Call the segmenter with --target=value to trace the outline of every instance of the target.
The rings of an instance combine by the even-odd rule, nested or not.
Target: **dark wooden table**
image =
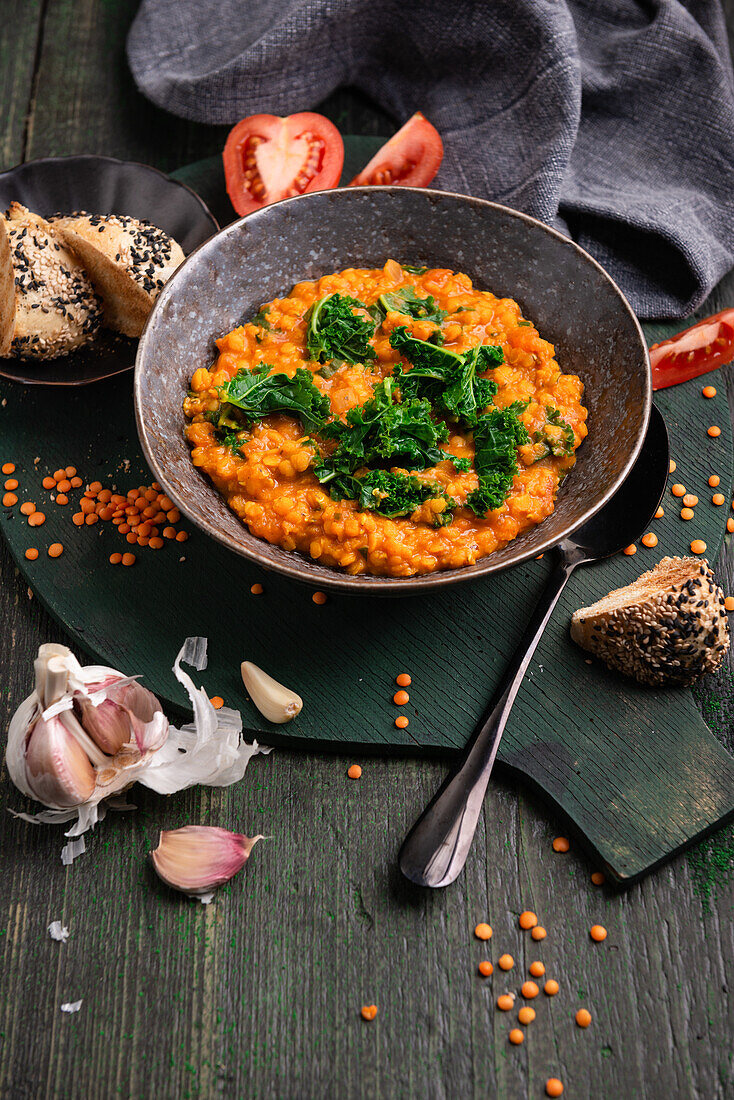
[[[548,1076],[562,1078],[568,1098],[722,1099],[734,1095],[731,1003],[734,832],[726,830],[621,895],[594,886],[577,837],[568,855],[554,854],[550,841],[565,828],[525,791],[498,774],[485,808],[475,849],[462,880],[446,892],[426,894],[409,888],[396,873],[395,854],[405,831],[445,774],[441,763],[369,759],[359,784],[346,779],[349,758],[279,752],[255,759],[242,783],[223,792],[197,789],[168,799],[136,791],[137,813],[107,821],[88,840],[88,853],[68,870],[59,863],[60,830],[17,822],[4,809],[22,802],[3,770],[0,791],[0,1096],[9,1098],[208,1097],[542,1097]],[[169,170],[221,150],[225,130],[185,123],[156,110],[135,91],[122,49],[137,0],[4,0],[0,44],[0,167],[38,156],[93,152],[135,159]],[[189,822],[213,823],[272,837],[258,846],[246,871],[208,907],[176,897],[159,885],[145,860],[159,830]],[[20,581],[5,547],[0,545],[1,726],[29,691],[32,659],[40,641],[65,639]],[[508,1045],[509,1019],[493,1007],[497,994],[518,981],[477,976],[477,961],[504,951],[516,957],[515,979],[538,957],[561,983],[558,996],[536,1001],[537,1017],[522,1048]],[[391,133],[391,121],[357,95],[341,91],[321,107],[346,132]],[[707,719],[724,740],[734,714],[731,661],[697,693]],[[517,928],[517,914],[528,907],[538,913],[549,937],[537,946]],[[714,293],[701,315],[734,302],[732,277]],[[729,538],[718,571],[731,592],[734,551]],[[45,929],[56,918],[72,930],[67,944],[52,943]],[[495,928],[489,952],[471,934],[482,919]],[[593,946],[587,931],[596,922],[609,928],[607,942]],[[594,1018],[587,1032],[575,1027],[573,1014],[584,1005]],[[371,1025],[361,1020],[359,1008],[374,1001],[380,1012]],[[64,1016],[58,1006],[81,998],[81,1012]],[[70,461],[75,428],[69,424]]]

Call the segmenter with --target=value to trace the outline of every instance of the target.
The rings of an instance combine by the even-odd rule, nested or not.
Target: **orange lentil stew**
[[[296,285],[288,295],[265,305],[253,319],[217,340],[218,356],[211,369],[196,369],[184,405],[192,462],[209,476],[230,507],[256,536],[352,574],[407,576],[473,564],[544,520],[553,511],[556,492],[587,432],[582,383],[577,376],[562,374],[552,347],[522,315],[516,301],[474,289],[467,275],[442,269],[407,268],[390,259],[381,270],[350,269]]]

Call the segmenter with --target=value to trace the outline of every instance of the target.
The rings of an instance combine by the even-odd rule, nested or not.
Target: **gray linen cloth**
[[[341,84],[359,87],[402,122],[420,109],[442,134],[446,155],[434,186],[499,201],[560,228],[595,256],[618,282],[641,317],[679,317],[693,311],[734,263],[734,84],[723,16],[716,0],[300,0],[143,0],[128,37],[128,57],[137,85],[151,100],[174,114],[202,122],[231,124],[255,112],[286,114],[312,108]]]

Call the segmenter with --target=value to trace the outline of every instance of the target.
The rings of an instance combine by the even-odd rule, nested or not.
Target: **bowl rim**
[[[534,559],[558,546],[602,509],[625,481],[641,451],[648,428],[652,404],[652,383],[648,347],[641,325],[628,300],[616,282],[596,259],[569,237],[531,216],[496,202],[451,191],[391,185],[342,187],[287,198],[260,208],[225,226],[189,254],[163,288],[149,316],[139,342],[135,361],[134,398],[136,426],[144,456],[167,495],[192,523],[229,550],[269,571],[278,573],[300,583],[343,593],[379,596],[411,595],[484,578]],[[493,562],[494,554],[487,555],[472,565],[406,577],[396,577],[368,574],[353,575],[309,561],[297,551],[288,552],[276,546],[286,558],[282,561],[273,559],[266,552],[272,545],[254,536],[243,523],[244,533],[256,543],[252,547],[235,544],[213,524],[198,514],[170,482],[155,455],[154,443],[141,414],[143,369],[152,327],[157,313],[172,296],[180,272],[205,249],[213,247],[226,234],[237,234],[246,221],[267,217],[269,210],[310,200],[316,195],[407,192],[438,199],[454,199],[484,209],[493,209],[515,218],[552,236],[590,263],[612,287],[638,335],[646,366],[641,423],[637,438],[620,472],[594,505],[556,534],[507,562]],[[319,570],[318,577],[303,570],[306,564]],[[208,489],[217,492],[206,478]]]

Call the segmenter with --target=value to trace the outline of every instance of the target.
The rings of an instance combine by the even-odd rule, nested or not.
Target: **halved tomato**
[[[247,117],[236,124],[228,136],[223,155],[227,192],[235,209],[241,216],[284,198],[331,188],[338,183],[343,166],[344,150],[341,136],[335,126],[324,116],[311,112],[304,112],[284,117],[262,114]]]
[[[734,359],[734,307],[703,320],[673,337],[650,347],[653,389],[657,390],[689,380],[728,364]]]
[[[350,182],[349,186],[363,186],[387,184],[420,187],[425,187],[432,181],[440,166],[443,156],[443,144],[437,129],[418,111],[411,118],[375,155],[361,172]]]

